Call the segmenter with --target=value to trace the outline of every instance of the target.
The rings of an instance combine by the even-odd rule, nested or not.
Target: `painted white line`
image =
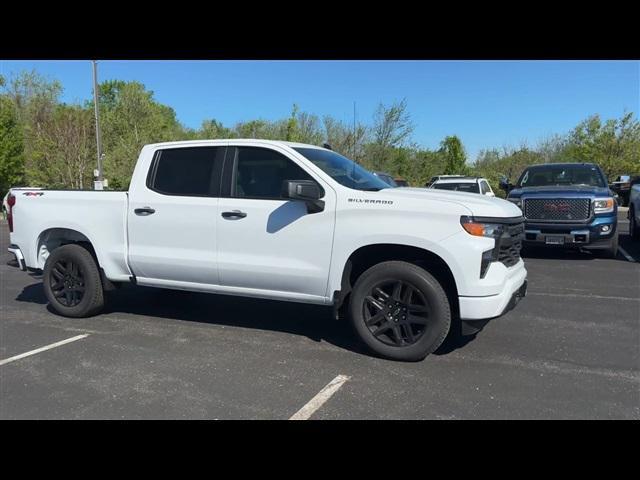
[[[307,420],[347,381],[352,377],[342,375],[338,375],[304,406],[288,420]]]
[[[628,261],[633,262],[635,262],[635,259],[630,255],[621,247],[619,245],[618,249]]]
[[[527,296],[541,296],[562,297],[583,298],[612,300],[625,301],[640,302],[640,298],[628,297],[610,296],[573,294],[569,293],[557,293],[537,292],[533,292],[527,291]]]
[[[17,355],[0,361],[0,366],[4,365],[17,360],[40,353],[44,351],[52,349],[62,345],[76,341],[84,338],[90,335],[88,334],[84,334],[66,339],[40,348]]]

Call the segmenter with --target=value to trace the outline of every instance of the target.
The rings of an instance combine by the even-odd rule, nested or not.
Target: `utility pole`
[[[96,129],[97,157],[97,169],[94,173],[96,178],[94,182],[94,190],[103,190],[104,184],[102,165],[102,154],[101,137],[99,119],[98,91],[97,70],[97,63],[94,59],[92,62],[93,68],[93,80],[94,102]]]

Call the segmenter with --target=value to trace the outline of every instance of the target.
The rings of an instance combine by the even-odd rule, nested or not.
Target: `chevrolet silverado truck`
[[[42,270],[44,292],[53,310],[62,316],[85,317],[99,313],[105,301],[105,292],[128,282],[145,286],[253,297],[333,306],[337,318],[348,317],[358,337],[377,355],[399,360],[418,361],[439,347],[451,328],[452,318],[461,318],[464,333],[477,332],[487,321],[513,307],[526,291],[526,268],[519,254],[524,222],[519,209],[511,202],[472,194],[413,188],[392,188],[375,175],[330,149],[288,142],[234,139],[162,143],[143,146],[127,191],[22,191],[9,198],[10,250],[22,269]],[[202,312],[214,317],[220,313]]]
[[[551,163],[531,166],[525,169],[515,185],[510,184],[506,178],[499,185],[508,192],[507,200],[518,206],[523,212],[525,219],[525,232],[524,245],[562,246],[586,248],[611,257],[616,257],[618,246],[617,217],[617,205],[608,186],[606,177],[598,165],[590,163]]]

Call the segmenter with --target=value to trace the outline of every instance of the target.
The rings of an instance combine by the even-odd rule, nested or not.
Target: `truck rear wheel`
[[[359,277],[352,291],[350,305],[350,319],[358,336],[370,350],[381,356],[395,360],[412,361],[422,360],[440,346],[449,332],[451,321],[451,311],[447,295],[438,281],[424,269],[410,263],[399,261],[387,261],[371,267]]]
[[[69,317],[86,317],[94,315],[102,309],[104,302],[103,288],[98,267],[91,253],[80,245],[70,244],[55,249],[49,256],[46,262],[43,274],[43,283],[45,294],[51,306],[58,314]]]

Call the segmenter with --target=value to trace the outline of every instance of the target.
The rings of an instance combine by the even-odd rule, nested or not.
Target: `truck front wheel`
[[[43,283],[45,294],[51,306],[58,314],[69,317],[87,317],[98,313],[104,305],[103,288],[98,267],[91,253],[80,245],[68,244],[55,249],[47,259],[43,273]]]
[[[438,281],[424,269],[410,263],[399,261],[387,261],[371,267],[358,278],[351,294],[350,309],[351,322],[358,336],[370,350],[381,356],[395,360],[410,361],[422,360],[440,346],[449,332],[451,321],[451,311],[447,295]]]

